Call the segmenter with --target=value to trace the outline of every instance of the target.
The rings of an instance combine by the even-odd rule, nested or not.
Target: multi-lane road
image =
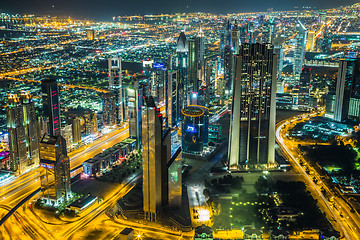
[[[0,195],[0,203],[10,207],[14,206],[26,196],[40,187],[39,176],[39,170],[38,168],[29,172],[14,178],[10,181],[1,186]],[[82,147],[69,155],[70,159],[70,165],[71,169],[75,168],[79,166],[86,160],[93,157],[104,150],[127,138],[129,134],[128,126],[126,125],[121,129],[117,129],[105,135],[91,143]]]
[[[319,206],[336,229],[341,232],[344,239],[355,240],[360,239],[360,230],[359,232],[360,219],[358,214],[352,210],[350,206],[340,197],[323,182],[320,174],[306,162],[298,148],[298,142],[291,140],[287,137],[288,130],[297,123],[308,117],[312,117],[317,115],[317,113],[305,114],[297,116],[296,117],[279,122],[276,126],[276,140],[282,152],[289,161],[291,162],[294,169],[303,175],[309,188],[309,190],[314,198],[318,200]],[[301,161],[304,164],[300,164]]]

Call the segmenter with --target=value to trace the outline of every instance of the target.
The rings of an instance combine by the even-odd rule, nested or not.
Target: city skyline
[[[138,1],[138,5],[134,6],[125,1],[120,1],[108,0],[104,2],[79,0],[81,1],[47,1],[39,0],[34,4],[24,0],[20,0],[15,6],[12,2],[6,2],[0,10],[14,14],[18,13],[25,14],[47,14],[55,16],[70,16],[76,18],[84,18],[94,20],[99,20],[110,21],[113,16],[130,15],[134,15],[139,14],[144,15],[159,14],[163,13],[167,14],[180,13],[207,12],[217,14],[228,14],[250,12],[265,12],[271,8],[277,11],[290,11],[302,9],[304,7],[309,7],[313,9],[327,9],[354,4],[358,2],[357,0],[345,0],[340,3],[335,0],[309,0],[305,2],[300,0],[284,1],[286,0],[277,0],[270,2],[264,0],[246,1],[226,0],[225,2],[209,1],[193,1],[188,0],[184,2],[170,2],[162,0],[151,1],[151,2],[143,0]]]
[[[267,2],[260,0],[250,2],[186,2],[170,3],[162,1],[127,3],[111,1],[66,2],[33,2],[39,12],[53,9],[50,15],[23,15],[21,10],[0,12],[0,239],[9,240],[110,240],[114,239],[141,240],[200,240],[227,239],[242,240],[311,239],[360,240],[360,115],[360,3],[331,8],[333,1],[316,3],[328,9],[322,10],[306,7],[290,11],[297,2]],[[240,13],[257,5],[256,12]],[[190,11],[169,14],[185,7]],[[315,6],[315,1],[300,3]],[[107,21],[98,21],[98,17],[105,17]],[[230,10],[238,13],[221,14]],[[60,10],[68,15],[60,17]],[[146,12],[160,12],[150,16]],[[289,11],[279,11],[281,7]]]

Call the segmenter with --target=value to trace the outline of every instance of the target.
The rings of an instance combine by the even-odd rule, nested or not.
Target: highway
[[[4,216],[6,213],[26,196],[40,187],[39,174],[39,168],[36,169],[16,177],[9,182],[2,186],[0,194],[0,217]],[[92,143],[82,147],[69,155],[70,159],[70,165],[72,169],[82,164],[86,160],[121,141],[128,137],[128,126],[126,125],[121,129],[116,129],[96,140]],[[14,217],[10,217],[8,221],[0,228],[2,232],[6,232],[13,236],[9,239],[14,239],[16,235],[21,236],[20,240],[24,238],[24,230],[30,238],[28,239],[46,239],[46,234],[42,236],[38,235],[38,231],[43,232],[39,229],[32,229],[37,227],[32,220],[30,221],[26,221],[27,214],[23,214],[19,215],[19,209]],[[16,234],[13,230],[13,226],[18,226],[19,223],[23,231],[21,234]],[[121,191],[130,190],[130,188],[121,188]],[[113,198],[118,199],[119,195],[115,194]],[[120,191],[115,189],[116,193]],[[115,201],[108,201],[113,203]],[[99,214],[98,209],[96,212]],[[15,218],[16,222],[13,222]]]
[[[16,177],[9,182],[2,186],[0,193],[0,204],[4,204],[11,207],[15,206],[26,194],[31,192],[35,190],[40,187],[40,182],[38,181],[39,175],[39,170],[38,168],[29,172]],[[107,134],[96,140],[92,143],[84,146],[74,152],[69,154],[70,160],[70,165],[71,169],[75,168],[79,166],[88,159],[93,157],[97,154],[123,140],[128,137],[128,126],[124,126],[121,130],[117,129]]]
[[[336,229],[341,232],[344,239],[355,240],[359,239],[360,233],[358,224],[360,223],[359,217],[356,213],[352,213],[348,204],[334,192],[330,190],[322,180],[321,175],[317,173],[315,169],[311,168],[306,162],[298,148],[299,143],[289,139],[286,135],[289,129],[299,122],[303,121],[309,115],[312,117],[317,115],[317,113],[305,114],[277,123],[276,128],[276,140],[282,152],[291,163],[295,170],[302,174],[304,177],[311,193],[314,198],[318,200],[319,206]],[[300,162],[305,163],[306,164],[300,164]],[[332,218],[336,221],[331,221]]]

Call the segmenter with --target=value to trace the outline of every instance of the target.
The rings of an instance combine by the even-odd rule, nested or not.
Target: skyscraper
[[[236,21],[231,32],[231,39],[232,39],[231,43],[232,49],[234,54],[238,54],[239,53],[240,45],[240,31],[237,24],[236,25]]]
[[[360,59],[341,59],[339,65],[338,78],[337,78],[335,99],[334,106],[334,120],[340,122],[348,118],[350,98],[353,97],[360,97]]]
[[[108,126],[112,126],[116,124],[117,123],[116,114],[116,108],[117,110],[114,94],[112,93],[107,93],[103,94],[102,102],[103,116],[103,125]]]
[[[127,103],[128,108],[129,122],[129,137],[135,139],[136,139],[136,143],[137,149],[141,149],[142,143],[142,117],[143,95],[143,86],[140,85],[138,80],[135,80],[132,88],[130,87],[127,88],[128,104]]]
[[[85,124],[85,131],[86,135],[97,135],[98,133],[98,125],[97,116],[96,112],[95,112],[91,110],[86,110],[83,116]]]
[[[305,67],[302,69],[302,73],[300,75],[299,87],[299,91],[297,100],[297,104],[300,106],[309,107],[310,99],[309,100],[311,81],[312,76],[311,72],[311,68],[307,67]]]
[[[76,144],[81,144],[81,133],[80,118],[78,117],[74,117],[76,118],[72,119],[72,129],[73,143]]]
[[[254,167],[266,164],[274,164],[275,151],[274,147],[275,143],[275,119],[276,69],[276,56],[273,51],[273,46],[270,44],[243,44],[240,49],[240,54],[236,56],[235,76],[233,87],[233,100],[230,125],[229,148],[229,169],[237,169],[238,165],[245,165],[248,167]]]
[[[154,99],[150,96],[145,98],[144,106],[142,108],[142,126],[143,166],[143,209],[145,214],[145,218],[152,221],[155,221],[165,203],[164,200],[167,196],[165,189],[167,189],[167,179],[165,179],[164,173],[167,166],[167,161],[170,159],[166,159],[168,154],[164,154],[163,147],[162,116],[159,109],[155,105]],[[168,148],[164,150],[167,152]]]
[[[282,35],[275,37],[272,44],[274,45],[274,54],[276,54],[277,58],[277,93],[283,93],[284,91],[284,82],[282,78],[282,73],[284,64],[284,58],[285,56],[283,48],[283,44],[285,40],[285,37]]]
[[[183,109],[181,111],[183,115],[182,128],[182,148],[185,153],[190,154],[194,154],[196,155],[201,154],[208,143],[208,124],[209,126],[208,108],[196,105],[190,105]]]
[[[66,143],[65,139],[61,135],[56,136],[52,136],[46,133],[40,141],[40,177],[42,197],[46,202],[48,204],[54,206],[58,206],[61,202],[66,201],[71,197],[70,180],[70,162],[68,156],[67,157]]]
[[[224,72],[225,90],[225,94],[227,98],[230,96],[231,96],[232,90],[233,80],[234,60],[233,50],[232,49],[230,45],[226,45],[224,49]]]
[[[196,102],[196,99],[194,99],[203,79],[204,75],[204,37],[201,28],[197,36],[188,40],[188,60],[187,79],[191,88],[192,93],[190,93],[190,95],[188,103],[188,105],[191,101],[192,103]]]
[[[176,151],[174,155],[168,163],[168,203],[170,208],[177,208],[181,206],[182,200],[182,154],[180,146],[177,151]]]
[[[220,49],[219,47],[220,55],[220,66],[221,71],[224,71],[224,61],[225,57],[224,52],[225,46],[232,46],[231,33],[231,29],[232,27],[230,22],[228,21],[226,21],[223,26],[220,30]],[[240,43],[240,38],[239,41]]]
[[[315,31],[309,31],[307,36],[306,45],[306,51],[313,52],[315,49],[316,33]]]
[[[166,113],[168,126],[171,127],[177,126],[179,124],[180,116],[180,108],[181,110],[179,90],[180,86],[179,87],[178,71],[170,70],[169,72],[169,70],[165,72],[167,73],[166,78],[165,99],[166,99],[165,111]]]
[[[9,94],[6,111],[8,132],[9,134],[10,163],[10,168],[11,170],[20,174],[28,170],[33,167],[37,167],[39,162],[39,138],[38,133],[37,118],[35,114],[35,107],[29,92],[21,91],[20,98],[15,94]]]
[[[94,40],[95,36],[95,31],[92,29],[87,29],[86,32],[87,40],[92,41],[90,40]]]
[[[187,101],[189,94],[189,86],[187,73],[188,51],[188,42],[187,40],[184,32],[181,32],[177,41],[176,55],[175,62],[175,67],[178,71],[178,93],[180,97],[179,100],[180,107],[183,108],[187,105]]]
[[[122,94],[122,73],[121,58],[119,57],[117,58],[109,58],[108,60],[109,76],[109,88],[112,93],[113,93],[115,101],[116,108],[115,112],[114,112],[117,124],[122,124],[124,117],[123,92]]]
[[[48,124],[49,131],[47,132],[52,136],[56,136],[60,135],[61,127],[60,111],[59,96],[59,91],[56,79],[46,77],[46,78],[42,80],[41,84],[42,92],[44,116],[46,117]]]
[[[295,49],[294,56],[293,70],[293,74],[296,80],[299,80],[303,65],[303,62],[305,51],[307,36],[307,31],[304,25],[299,21],[298,20],[297,27],[298,33],[296,37]]]

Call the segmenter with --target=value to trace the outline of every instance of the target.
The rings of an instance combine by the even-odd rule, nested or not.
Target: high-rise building
[[[298,20],[297,27],[298,33],[296,37],[295,49],[294,54],[293,73],[294,76],[296,80],[298,80],[300,76],[302,70],[304,57],[306,45],[307,35],[307,31],[303,24],[299,21]]]
[[[43,103],[44,116],[46,117],[46,121],[48,122],[49,135],[53,136],[57,136],[60,135],[61,128],[60,109],[59,95],[59,91],[56,79],[46,77],[41,83]]]
[[[40,177],[42,197],[41,198],[45,200],[48,205],[57,206],[64,201],[66,201],[71,197],[70,180],[70,163],[68,155],[67,157],[66,143],[65,139],[61,135],[54,136],[48,135],[50,134],[45,134],[40,142]]]
[[[196,105],[190,105],[181,111],[183,115],[182,128],[182,146],[183,152],[190,154],[201,154],[204,149],[208,143],[208,127],[209,123],[208,114],[208,108]]]
[[[175,63],[175,67],[178,71],[178,89],[180,98],[179,101],[180,106],[183,108],[187,105],[188,97],[190,95],[189,90],[190,92],[187,73],[188,53],[188,42],[187,40],[184,32],[181,32],[177,41],[177,45]]]
[[[231,36],[232,38],[232,34],[231,30],[232,28],[230,21],[226,21],[224,24],[224,25],[220,30],[220,45],[219,50],[220,54],[220,62],[219,67],[221,71],[224,71],[224,65],[225,53],[224,55],[225,46],[232,46],[232,41]],[[240,38],[239,41],[240,43]]]
[[[283,93],[284,91],[284,82],[282,78],[282,74],[284,63],[284,58],[285,56],[283,48],[283,44],[285,40],[285,37],[282,35],[280,35],[275,37],[272,44],[274,45],[274,52],[277,56],[277,93]]]
[[[86,32],[87,40],[94,40],[95,36],[95,31],[92,29],[87,29]]]
[[[232,48],[228,45],[226,45],[224,49],[224,80],[226,85],[225,90],[225,94],[227,98],[231,96],[232,90],[234,63],[234,57]]]
[[[305,67],[302,69],[302,73],[300,74],[299,89],[297,100],[297,104],[300,106],[304,106],[309,107],[310,99],[309,99],[311,83],[312,74],[311,72],[311,68],[307,67]]]
[[[239,53],[240,45],[240,31],[237,24],[236,25],[236,21],[231,32],[231,40],[232,38],[231,45],[232,49],[234,54],[238,54]]]
[[[20,98],[15,94],[9,94],[6,110],[8,132],[9,134],[10,163],[10,170],[20,174],[34,167],[37,167],[39,162],[39,147],[38,124],[35,112],[35,107],[29,92],[21,91]]]
[[[276,77],[276,54],[275,56],[272,44],[243,44],[240,49],[240,54],[236,56],[235,75],[233,89],[233,98],[230,127],[229,146],[229,165],[230,169],[237,169],[239,164],[248,167],[254,167],[266,164],[270,165],[274,164],[275,150],[275,117]]]
[[[154,99],[150,96],[145,98],[144,106],[142,108],[142,144],[143,150],[142,154],[143,160],[143,209],[145,214],[145,218],[152,221],[156,220],[161,211],[162,207],[166,204],[165,200],[167,196],[167,180],[164,173],[167,173],[167,162],[169,161],[168,156],[170,151],[169,141],[165,146],[163,143],[162,120],[162,116],[159,109],[156,107]]]
[[[182,154],[180,146],[177,151],[175,153],[171,158],[170,162],[168,164],[168,203],[170,208],[178,208],[181,206],[182,200]]]
[[[137,149],[141,149],[142,145],[142,136],[141,138],[142,130],[142,117],[143,95],[143,86],[139,84],[139,80],[135,80],[135,81],[132,88],[130,87],[127,88],[127,98],[128,100],[127,105],[128,109],[129,125],[129,137],[135,139],[136,139],[136,143]]]
[[[109,58],[108,60],[109,76],[109,88],[112,93],[113,93],[116,107],[115,111],[115,115],[117,124],[121,124],[124,120],[124,107],[123,100],[122,79],[122,71],[121,58],[119,57],[117,58]]]
[[[81,127],[80,118],[78,117],[76,117],[72,119],[72,131],[73,143],[76,144],[81,144]]]
[[[61,128],[61,135],[65,140],[66,144],[66,148],[69,149],[71,149],[73,145],[73,139],[72,128],[72,124],[63,124]]]
[[[103,95],[102,101],[103,117],[103,125],[106,126],[112,126],[116,124],[117,122],[116,115],[116,111],[117,107],[116,106],[115,97],[113,93],[106,93],[104,94]]]
[[[339,65],[338,78],[337,78],[335,99],[334,106],[334,120],[340,122],[348,118],[350,98],[352,97],[356,97],[360,96],[360,59],[341,59]]]
[[[330,31],[329,32],[325,26],[324,31],[324,37],[322,42],[321,43],[321,48],[322,52],[326,53],[330,51],[331,50],[333,35]]]
[[[194,93],[197,93],[203,79],[204,75],[204,36],[202,31],[201,28],[197,36],[188,40],[188,67],[187,71],[188,75],[187,79],[191,88],[192,93],[190,95],[190,102],[194,103],[194,99],[196,101],[192,96],[195,96]]]
[[[88,111],[85,111],[83,116],[85,124],[85,131],[86,135],[97,135],[98,133],[98,124],[96,112],[95,112],[91,110],[86,110]]]
[[[38,126],[38,136],[40,140],[42,136],[46,133],[48,133],[48,125],[46,121],[46,118],[43,116],[38,116],[37,122]]]
[[[165,104],[165,109],[167,120],[168,126],[170,127],[174,127],[178,125],[180,120],[180,111],[181,107],[180,100],[181,102],[181,97],[179,94],[179,86],[178,71],[170,70],[172,71],[167,71],[166,79],[165,98],[166,99]]]
[[[306,47],[306,51],[313,52],[315,50],[316,32],[314,31],[309,31],[307,36]]]

